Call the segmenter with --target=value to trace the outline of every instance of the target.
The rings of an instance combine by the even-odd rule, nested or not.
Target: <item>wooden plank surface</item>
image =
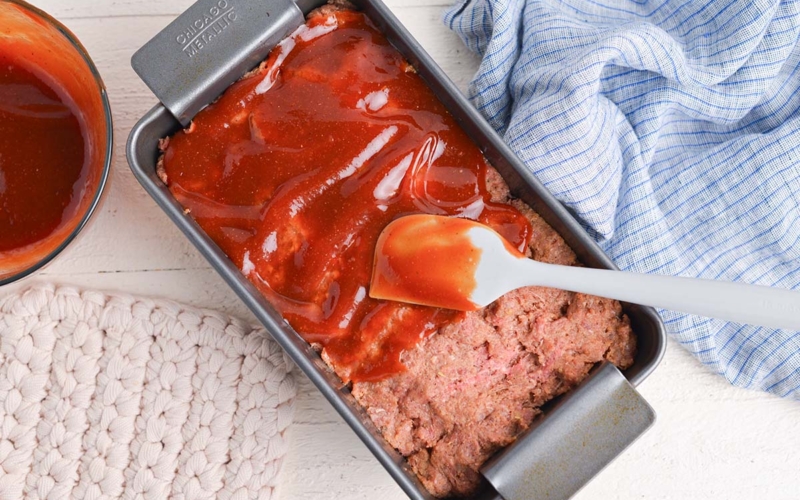
[[[82,238],[42,273],[14,288],[3,289],[4,294],[37,281],[51,281],[84,287],[163,297],[252,319],[249,313],[139,186],[128,169],[123,150],[131,127],[156,101],[128,66],[131,54],[190,4],[191,0],[164,2],[152,0],[34,0],[35,4],[59,18],[77,34],[92,55],[106,83],[113,108],[116,139],[112,180],[104,206]],[[800,499],[800,404],[764,394],[732,388],[723,379],[710,373],[672,341],[662,366],[640,388],[659,415],[657,425],[576,497],[580,499]],[[399,499],[405,496],[357,438],[301,374],[302,382],[295,423],[291,432],[292,445],[282,477],[281,499]],[[441,13],[448,0],[389,0],[391,8],[462,90],[479,63],[441,23]]]

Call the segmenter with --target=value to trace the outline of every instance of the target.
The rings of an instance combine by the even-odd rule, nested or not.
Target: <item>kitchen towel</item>
[[[272,499],[287,442],[286,432],[291,422],[296,388],[291,372],[292,364],[278,345],[261,330],[215,312],[198,310],[170,302],[39,285],[23,293],[0,298],[0,499],[136,498],[149,499]]]
[[[616,263],[624,270],[725,280],[800,289],[800,46],[800,1],[722,0],[696,2],[675,0],[465,0],[446,11],[444,20],[483,61],[468,90],[471,100],[533,172],[565,204]],[[800,333],[740,325],[661,310],[669,333],[698,359],[736,385],[800,399]]]

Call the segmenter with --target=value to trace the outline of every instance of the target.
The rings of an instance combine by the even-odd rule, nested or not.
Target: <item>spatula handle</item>
[[[525,268],[531,277],[528,284],[557,288],[610,298],[618,300],[745,324],[794,330],[800,330],[800,292],[785,289],[721,281],[658,275],[651,275],[554,265],[529,261]]]

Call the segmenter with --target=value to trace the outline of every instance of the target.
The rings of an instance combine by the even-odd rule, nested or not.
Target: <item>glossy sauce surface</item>
[[[163,167],[170,190],[192,215],[286,319],[307,341],[321,344],[327,357],[343,380],[376,380],[403,370],[399,355],[445,324],[458,319],[462,312],[371,299],[368,294],[375,246],[380,232],[393,220],[406,214],[425,213],[471,218],[488,224],[521,249],[527,245],[531,229],[526,217],[510,206],[491,203],[485,185],[486,163],[480,151],[464,133],[415,71],[361,13],[339,12],[334,15],[314,17],[273,51],[260,72],[233,85],[218,101],[200,113],[189,130],[176,134],[164,147]]]
[[[68,101],[65,94],[18,64],[0,49],[0,253],[18,249],[37,242],[48,236],[74,215],[85,190],[88,166],[85,156],[84,132],[74,111],[74,103]]]

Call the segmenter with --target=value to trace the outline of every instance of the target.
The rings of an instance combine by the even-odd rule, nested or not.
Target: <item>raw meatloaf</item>
[[[529,426],[545,402],[575,387],[598,361],[607,360],[624,369],[633,362],[635,339],[618,302],[554,289],[526,288],[508,294],[484,310],[465,314],[372,299],[366,294],[377,235],[395,217],[422,212],[473,218],[507,233],[531,258],[546,262],[578,266],[577,258],[555,231],[527,206],[511,197],[507,185],[411,67],[365,16],[330,5],[310,14],[308,22],[274,50],[269,59],[197,116],[191,127],[163,142],[158,174],[200,225],[306,340],[318,347],[324,360],[346,382],[352,382],[352,393],[388,441],[403,454],[426,488],[437,497],[473,495],[481,487],[480,466]]]
[[[466,496],[475,492],[481,483],[480,468],[485,461],[530,426],[545,402],[574,388],[597,362],[607,360],[622,368],[631,366],[635,352],[635,338],[618,301],[547,288],[526,287],[507,294],[484,310],[468,313],[462,321],[447,325],[402,356],[407,371],[382,381],[354,383],[352,392],[390,444],[408,458],[409,464],[428,490],[437,497]],[[494,200],[513,204],[529,218],[534,229],[529,255],[538,261],[577,266],[576,257],[560,236],[525,204],[512,198],[505,183],[496,171],[490,167],[487,181]]]

